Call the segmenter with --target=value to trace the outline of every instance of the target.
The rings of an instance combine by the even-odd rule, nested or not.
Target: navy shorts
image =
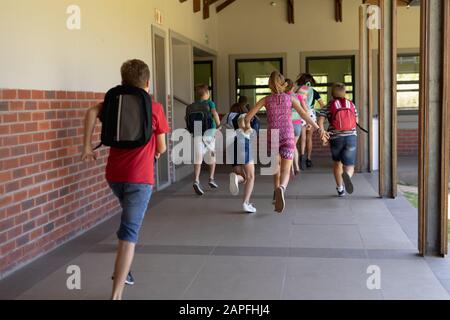
[[[121,222],[120,227],[117,233],[119,240],[130,242],[136,244],[138,242],[138,238],[144,217],[148,207],[152,192],[152,185],[146,184],[115,183],[114,183],[109,182],[109,184],[116,197],[118,198],[122,209]]]
[[[342,162],[344,166],[353,166],[356,164],[357,146],[357,136],[352,135],[350,136],[344,136],[335,138],[330,141],[331,150],[333,161],[338,162]]]

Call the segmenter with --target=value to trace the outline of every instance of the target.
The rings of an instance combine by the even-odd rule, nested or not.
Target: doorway
[[[163,105],[164,111],[167,117],[167,106],[168,108],[167,99],[167,82],[166,69],[167,65],[166,56],[166,34],[163,30],[153,27],[152,33],[153,35],[153,68],[154,72],[153,87],[154,96],[157,101]],[[157,162],[157,166],[156,175],[157,181],[156,185],[158,190],[164,189],[171,184],[170,175],[169,152],[165,152]],[[168,136],[165,144],[169,145]]]
[[[192,42],[193,61],[193,72],[194,76],[193,83],[195,89],[195,85],[204,84],[208,85],[211,95],[211,100],[216,101],[217,97],[216,78],[216,60],[217,54],[204,47],[199,44]]]
[[[186,107],[194,101],[194,89],[193,60],[194,62],[191,40],[173,31],[170,31],[170,46],[171,68],[171,88],[173,105],[172,124],[172,129],[185,129],[186,125],[185,121]],[[193,174],[193,166],[188,164],[175,164],[174,169],[174,181],[179,181]]]
[[[209,90],[211,94],[212,99],[215,100],[215,95],[214,70],[214,65],[212,60],[198,60],[194,62],[194,85],[203,84],[208,85]]]
[[[326,103],[330,100],[329,91],[333,83],[338,82],[344,83],[346,86],[347,94],[347,98],[353,101],[355,100],[355,56],[322,56],[318,57],[306,57],[306,72],[314,76],[317,83],[315,88],[321,96],[323,101]]]

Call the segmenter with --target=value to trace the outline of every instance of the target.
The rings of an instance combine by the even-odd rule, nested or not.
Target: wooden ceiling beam
[[[203,0],[203,19],[208,19],[210,16],[210,6],[217,2],[219,0]]]
[[[287,0],[288,4],[287,3],[288,11],[288,23],[291,24],[295,24],[295,21],[294,0]]]
[[[208,19],[210,16],[210,0],[203,0],[203,19]]]
[[[343,0],[335,0],[335,20],[338,22],[343,22]]]
[[[194,13],[201,11],[201,0],[193,0],[193,9]]]

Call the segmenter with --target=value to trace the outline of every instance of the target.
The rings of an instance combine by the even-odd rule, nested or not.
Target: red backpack
[[[350,100],[343,98],[339,98],[331,102],[330,108],[330,112],[331,116],[330,119],[330,123],[333,128],[338,131],[350,131],[356,129],[357,125],[356,107]]]

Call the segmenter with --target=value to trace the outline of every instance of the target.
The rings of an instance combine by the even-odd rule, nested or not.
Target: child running
[[[140,147],[123,149],[114,147],[110,148],[106,171],[106,178],[112,190],[119,200],[122,210],[120,226],[117,233],[118,243],[113,279],[112,300],[122,300],[125,284],[134,285],[134,279],[130,271],[140,230],[146,213],[153,189],[155,168],[155,162],[166,150],[166,134],[170,129],[164,113],[164,107],[154,100],[151,106],[153,116],[149,120],[152,126],[153,133],[148,143]],[[138,90],[150,100],[149,92],[150,84],[150,70],[147,64],[140,60],[129,60],[123,64],[121,70],[122,84],[128,91],[132,88]],[[105,102],[90,108],[86,113],[84,131],[84,145],[81,159],[86,162],[95,161],[96,157],[91,141],[97,118],[112,105]]]
[[[325,107],[325,105],[319,93],[315,89],[311,88],[317,84],[314,78],[311,74],[306,73],[301,75],[296,82],[298,88],[304,93],[298,92],[305,96],[305,101],[309,108],[310,117],[312,117],[314,121],[317,121],[315,106],[316,102],[318,102],[321,109]],[[304,125],[302,129],[301,138],[301,150],[299,162],[300,162],[300,169],[304,170],[313,166],[312,158],[313,144],[312,133],[310,129],[310,126]]]
[[[209,109],[209,116],[211,119],[211,130],[208,130],[203,139],[194,139],[195,144],[194,148],[196,155],[195,159],[203,159],[203,157],[208,158],[209,176],[209,180],[208,184],[211,188],[216,189],[219,187],[215,180],[216,159],[215,154],[215,136],[217,127],[220,125],[220,119],[217,110],[216,104],[210,99],[211,96],[208,85],[201,84],[196,86],[196,97],[197,99],[196,104],[207,106]],[[203,164],[194,162],[194,180],[193,187],[196,194],[200,196],[204,196],[204,191],[200,181],[200,177],[202,165]]]
[[[294,107],[292,109],[292,120],[294,129],[295,143],[295,152],[293,166],[294,175],[297,176],[300,171],[299,158],[298,143],[300,139],[302,133],[303,121],[301,117]],[[294,82],[290,79],[286,79],[287,86],[286,93],[299,99],[301,105],[306,112],[309,112],[309,108],[306,103],[306,96],[299,94],[294,93]]]
[[[236,130],[236,135],[232,147],[234,152],[233,171],[230,175],[230,193],[236,197],[239,193],[239,184],[244,184],[244,201],[242,206],[245,213],[256,213],[256,209],[250,201],[254,186],[255,178],[255,166],[253,156],[253,138],[259,129],[259,120],[255,117],[252,126],[250,130],[245,130],[245,117],[248,112],[248,110],[245,103],[237,103],[230,108],[230,113],[225,116],[223,120],[226,127]]]
[[[327,133],[317,125],[309,115],[302,107],[298,99],[285,93],[287,84],[283,75],[279,71],[274,71],[269,78],[269,84],[272,94],[258,101],[257,103],[245,117],[246,126],[246,130],[250,130],[251,126],[250,122],[265,105],[267,110],[268,130],[268,149],[271,150],[271,136],[272,130],[279,130],[279,148],[277,157],[278,167],[275,173],[280,172],[280,179],[279,182],[275,174],[274,178],[275,196],[275,211],[281,214],[285,208],[285,192],[289,182],[295,151],[295,141],[294,130],[292,120],[292,106],[315,130],[319,130],[322,140]]]
[[[320,128],[323,129],[325,118],[327,118],[330,124],[328,131],[331,137],[325,137],[325,140],[330,140],[331,151],[334,164],[334,174],[337,186],[336,188],[339,197],[344,197],[346,193],[353,194],[354,187],[351,179],[354,173],[357,151],[357,132],[358,114],[355,105],[349,100],[345,98],[346,94],[346,89],[344,84],[340,83],[335,83],[332,87],[332,94],[333,100],[320,112],[319,123]]]

